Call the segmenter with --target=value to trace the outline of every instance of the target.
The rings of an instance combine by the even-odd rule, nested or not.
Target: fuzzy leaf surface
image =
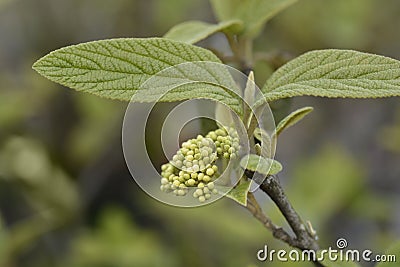
[[[50,80],[60,84],[77,90],[94,94],[103,97],[128,101],[143,102],[163,101],[168,102],[196,98],[207,98],[222,102],[230,107],[237,113],[241,114],[240,99],[232,90],[238,90],[227,70],[219,65],[206,64],[212,62],[221,63],[217,56],[208,50],[192,45],[163,38],[123,38],[121,39],[111,39],[91,42],[65,47],[52,52],[37,61],[33,66],[36,71]],[[151,76],[153,81],[145,86],[144,84]],[[189,63],[183,66],[182,63]],[[161,77],[160,73],[165,76]]]
[[[382,56],[349,50],[345,50],[328,49],[308,52],[292,60],[277,70],[268,80],[262,89],[265,96],[268,101],[297,96],[308,96],[354,98],[375,98],[396,96],[400,96],[400,62],[394,59]]]

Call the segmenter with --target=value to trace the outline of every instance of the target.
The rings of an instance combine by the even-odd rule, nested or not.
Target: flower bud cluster
[[[173,157],[170,163],[177,168],[189,173],[203,172],[207,168],[215,161],[217,156],[215,146],[212,140],[208,138],[204,138],[202,135],[198,135],[196,139],[191,139],[183,143],[182,146],[178,151]]]
[[[217,195],[218,191],[215,187],[214,181],[219,177],[218,166],[215,164],[218,157],[223,157],[228,159],[236,157],[239,149],[239,139],[236,130],[229,128],[209,132],[206,137],[199,135],[195,139],[191,139],[183,143],[182,146],[173,157],[171,161],[161,166],[161,191],[167,192],[172,192],[178,196],[186,196],[191,187],[194,191],[192,196],[202,202],[211,198],[212,193]]]
[[[208,168],[203,171],[190,173],[186,171],[180,170],[174,166],[170,163],[162,165],[161,170],[161,191],[168,192],[172,192],[178,196],[185,196],[188,192],[188,188],[197,188],[193,194],[193,197],[198,198],[200,202],[204,202],[207,199],[211,198],[211,193],[217,194],[218,192],[215,188],[213,181],[217,178],[218,167],[214,164],[209,166]]]
[[[215,131],[210,131],[206,136],[206,138],[208,138],[212,139],[216,147],[216,151],[218,155],[220,155],[225,158],[228,159],[232,158],[233,160],[237,155],[240,147],[239,142],[239,137],[236,130],[235,129],[231,127],[226,127],[228,128],[222,128],[218,129]]]

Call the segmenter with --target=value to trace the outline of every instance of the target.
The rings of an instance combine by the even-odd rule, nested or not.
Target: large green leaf
[[[382,56],[354,51],[348,50],[341,50],[330,49],[313,51],[304,54],[286,64],[279,69],[271,76],[262,89],[267,100],[272,101],[283,98],[307,95],[311,96],[330,97],[357,98],[372,98],[396,96],[400,96],[400,62],[394,59]]]
[[[225,21],[233,19],[237,19],[243,21],[244,26],[243,33],[254,36],[259,33],[263,26],[267,21],[286,8],[291,5],[298,1],[296,0],[211,0],[214,12],[220,21]]]
[[[299,109],[291,113],[286,117],[278,123],[277,128],[276,126],[275,134],[278,135],[284,130],[292,126],[301,120],[313,110],[313,108],[311,107],[305,107],[300,109]]]
[[[79,91],[87,92],[104,97],[129,101],[145,102],[162,101],[176,101],[194,98],[208,98],[223,102],[237,112],[241,114],[240,98],[230,90],[237,90],[236,86],[228,72],[221,64],[212,64],[208,62],[221,62],[218,58],[208,50],[191,45],[162,38],[150,38],[144,39],[124,38],[122,39],[113,39],[90,42],[66,47],[52,52],[37,61],[32,67],[40,74],[53,81]],[[155,78],[143,85],[150,77]],[[178,65],[192,62],[193,64]]]
[[[187,43],[192,44],[202,40],[215,33],[228,30],[231,28],[234,29],[240,29],[242,25],[241,21],[237,20],[228,20],[230,21],[226,21],[216,24],[212,24],[200,21],[190,21],[184,22],[175,26],[168,31],[164,36],[166,38],[172,39],[177,41],[181,41]]]

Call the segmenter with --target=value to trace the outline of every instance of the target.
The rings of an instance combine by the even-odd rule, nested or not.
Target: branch
[[[302,250],[307,249],[317,251],[319,248],[319,246],[315,239],[315,236],[310,233],[309,232],[300,217],[291,204],[287,198],[285,193],[278,180],[276,176],[271,175],[266,178],[260,186],[260,189],[268,195],[273,201],[277,206],[285,218],[292,229],[296,236],[296,247]]]
[[[253,216],[263,224],[265,228],[266,228],[273,233],[271,234],[276,238],[288,244],[293,247],[296,247],[296,242],[283,228],[276,225],[272,222],[270,218],[265,215],[260,207],[253,194],[249,192],[248,195],[247,205],[246,207],[253,215]]]
[[[260,186],[260,189],[268,195],[278,207],[290,226],[296,236],[294,237],[290,236],[284,229],[274,224],[262,211],[252,193],[248,193],[248,203],[246,207],[253,215],[257,219],[263,224],[265,228],[272,232],[273,236],[278,239],[295,248],[302,250],[311,250],[318,251],[319,246],[315,238],[315,234],[309,232],[298,214],[294,209],[287,198],[276,176],[268,176]],[[246,170],[245,175],[251,179],[256,179],[259,174],[257,172],[253,172]],[[313,261],[314,265],[318,267],[323,267],[324,265],[317,261]]]

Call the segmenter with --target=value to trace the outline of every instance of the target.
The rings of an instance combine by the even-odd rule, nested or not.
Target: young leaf
[[[278,123],[278,124],[275,131],[276,136],[277,136],[284,130],[292,126],[301,120],[313,110],[313,108],[311,107],[304,107],[293,112],[286,117]]]
[[[261,157],[257,155],[253,154],[250,154],[243,157],[240,162],[240,166],[244,169],[247,169],[253,172],[257,172],[261,174],[268,175],[273,175],[279,173],[283,168],[281,164],[277,161],[272,159]]]
[[[168,31],[163,37],[191,44],[198,42],[206,38],[211,35],[221,31],[229,31],[229,29],[241,29],[242,25],[241,21],[237,20],[231,20],[227,21],[224,21],[217,24],[212,24],[200,21],[190,21],[184,22],[175,26]]]
[[[223,126],[233,126],[234,124],[234,120],[233,116],[231,112],[227,107],[220,103],[218,103],[216,104],[215,113],[215,118],[217,122]]]
[[[244,206],[247,206],[247,195],[250,189],[251,181],[252,180],[246,180],[248,181],[243,181],[227,193],[225,196],[232,199],[240,204]]]
[[[162,38],[122,38],[96,41],[65,47],[52,52],[37,61],[33,66],[38,73],[55,82],[74,89],[104,97],[128,101],[135,95],[134,101],[140,102],[163,101],[176,101],[194,98],[207,98],[221,101],[237,112],[241,113],[240,99],[225,87],[232,87],[234,83],[228,72],[222,68],[205,64],[209,62],[221,62],[218,58],[208,50],[191,45]],[[142,88],[143,83],[156,74],[164,70],[169,70],[170,74],[175,76],[178,71],[179,77],[167,77],[157,80],[159,87],[147,92],[148,88]],[[166,83],[165,79],[176,79],[185,83],[183,85],[165,94],[168,88],[160,89]],[[175,69],[169,67],[188,62],[196,62],[187,69],[183,67]]]
[[[211,0],[212,6],[217,17],[220,21],[224,21],[233,19],[237,19],[243,21],[244,27],[242,33],[253,36],[257,35],[262,28],[263,25],[270,19],[286,8],[298,1],[296,0],[228,0]]]
[[[400,96],[400,62],[394,59],[382,56],[354,51],[348,50],[341,50],[329,49],[308,52],[289,62],[276,71],[269,79],[262,89],[267,100],[272,101],[284,98],[304,95],[326,97],[361,98],[374,98],[383,97]]]
[[[256,144],[255,148],[257,153],[258,154],[265,158],[270,158],[273,153],[272,150],[274,150],[274,147],[276,143],[276,135],[274,135],[270,136],[266,131],[259,128],[256,128],[253,133],[253,135],[257,140],[261,142],[262,146],[259,145],[261,144]]]
[[[259,128],[256,128],[253,134],[255,138],[259,141],[263,143],[263,142],[269,144],[271,142],[271,138],[267,132],[266,131]]]

